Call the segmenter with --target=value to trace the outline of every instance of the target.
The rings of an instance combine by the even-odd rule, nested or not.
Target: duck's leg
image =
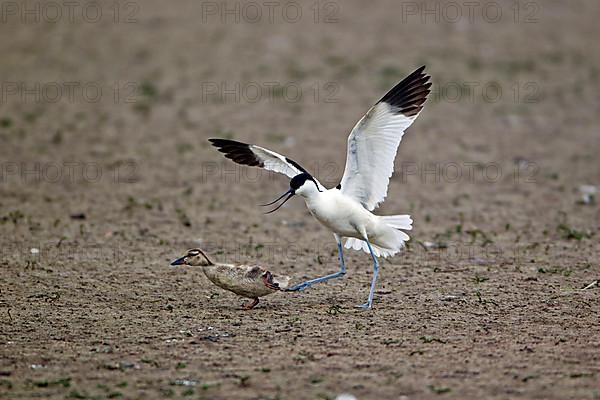
[[[365,240],[367,244],[374,263],[373,266],[374,271],[372,280],[369,294],[367,302],[361,305],[357,305],[356,307],[361,308],[371,308],[372,306],[373,299],[375,287],[376,282],[379,270],[379,265],[378,261],[368,240],[366,238]]]
[[[256,298],[250,303],[245,304],[241,307],[245,310],[249,310],[252,309],[259,303],[259,299],[257,298]]]
[[[287,289],[287,291],[301,291],[315,284],[339,277],[345,275],[346,271],[343,254],[343,248],[342,244],[341,239],[337,234],[334,234],[337,243],[339,256],[340,266],[340,271],[321,277],[306,281],[295,286],[291,288]]]

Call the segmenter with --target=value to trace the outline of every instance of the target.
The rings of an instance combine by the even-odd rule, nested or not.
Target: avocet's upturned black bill
[[[271,202],[265,204],[261,204],[259,205],[264,207],[272,205],[276,203],[284,197],[289,194],[293,195],[295,194],[293,190],[291,189],[290,189],[279,197]],[[286,200],[287,202],[287,199]]]
[[[265,213],[266,214],[270,214],[276,211],[284,205],[289,199],[295,195],[294,189],[290,189],[282,195],[277,199],[270,203],[260,206],[268,206],[274,204],[280,200],[285,196],[288,195],[286,199],[272,210]]]
[[[304,172],[300,174],[293,177],[290,182],[290,189],[275,200],[271,202],[266,204],[262,204],[261,206],[267,206],[272,205],[276,203],[288,194],[288,197],[274,209],[264,214],[269,214],[275,212],[285,204],[289,199],[295,195],[295,191],[301,187],[307,180],[312,181],[317,187],[317,184],[313,177],[309,174]]]
[[[264,206],[273,205],[286,196],[285,200],[268,213],[276,211],[295,195],[303,197],[311,214],[334,234],[338,246],[340,265],[340,271],[301,283],[287,290],[301,291],[315,284],[342,276],[346,273],[343,255],[342,238],[346,238],[345,247],[364,251],[372,256],[374,271],[367,302],[357,307],[371,308],[379,267],[378,257],[389,257],[401,251],[410,237],[404,232],[412,229],[412,218],[408,215],[376,216],[372,212],[386,197],[390,177],[393,172],[396,153],[405,131],[419,115],[430,91],[430,77],[424,73],[424,66],[415,71],[395,86],[372,107],[357,123],[348,137],[346,167],[340,184],[331,189],[326,189],[300,165],[289,158],[259,146],[226,139],[209,139],[212,144],[228,158],[239,164],[259,167],[291,177],[290,189],[276,200]]]

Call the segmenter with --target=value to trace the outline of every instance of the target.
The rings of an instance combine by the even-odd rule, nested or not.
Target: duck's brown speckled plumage
[[[222,264],[218,263],[214,265],[204,267],[203,270],[208,279],[216,285],[244,297],[253,298],[261,297],[270,294],[287,287],[289,281],[289,277],[274,277],[270,272],[259,266],[255,265],[244,265]]]
[[[237,264],[229,264],[213,262],[199,249],[192,249],[187,251],[185,255],[174,262],[172,265],[182,265],[201,266],[207,278],[216,285],[224,289],[240,295],[255,300],[243,307],[251,310],[258,302],[258,298],[271,294],[288,287],[290,278],[286,276],[278,276],[274,275],[263,267],[257,265]]]

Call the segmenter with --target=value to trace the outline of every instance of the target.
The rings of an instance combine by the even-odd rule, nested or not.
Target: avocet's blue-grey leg
[[[335,273],[330,274],[322,277],[306,281],[286,290],[289,291],[301,291],[315,284],[343,276],[346,272],[343,253],[343,248],[342,244],[341,239],[337,234],[334,234],[337,243],[339,256],[340,266],[340,271]]]
[[[369,294],[367,302],[361,305],[357,305],[356,307],[361,308],[371,308],[372,306],[373,299],[375,287],[376,282],[379,270],[379,265],[378,261],[368,240],[365,240],[367,244],[374,263],[373,266],[374,272],[372,280]]]

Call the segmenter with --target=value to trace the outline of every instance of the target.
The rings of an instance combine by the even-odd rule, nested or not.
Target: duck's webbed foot
[[[259,303],[259,299],[257,298],[255,298],[252,302],[241,305],[244,310],[248,310],[252,309]]]

